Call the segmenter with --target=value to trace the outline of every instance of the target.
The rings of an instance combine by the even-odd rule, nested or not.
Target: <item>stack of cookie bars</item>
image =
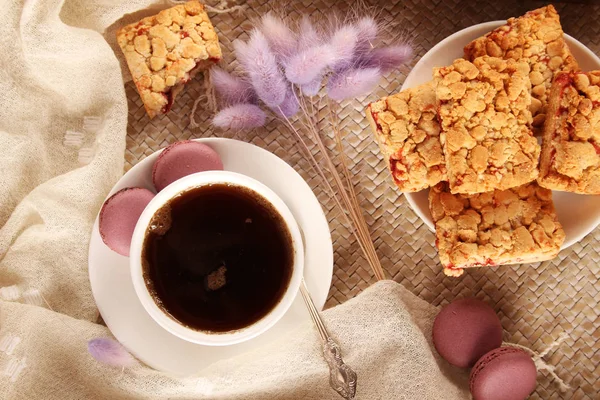
[[[566,237],[555,213],[551,189],[600,195],[600,72],[581,72],[564,39],[558,13],[551,5],[508,20],[506,24],[466,45],[463,58],[456,60],[449,66],[433,69],[433,81],[379,100],[367,106],[367,115],[396,185],[402,192],[414,192],[429,188],[430,209],[436,228],[436,244],[446,275],[460,276],[465,268],[536,262],[554,258]],[[535,136],[542,134],[541,149]]]

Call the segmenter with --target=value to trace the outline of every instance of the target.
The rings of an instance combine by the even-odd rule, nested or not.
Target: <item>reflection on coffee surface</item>
[[[225,332],[240,329],[250,325],[262,318],[277,305],[289,285],[293,266],[294,252],[290,233],[282,217],[268,201],[253,191],[239,186],[223,184],[214,184],[189,190],[171,200],[154,215],[145,239],[142,254],[145,281],[156,303],[176,320],[191,328],[204,331]]]

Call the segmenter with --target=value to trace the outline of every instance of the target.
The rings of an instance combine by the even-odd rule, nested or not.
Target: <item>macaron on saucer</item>
[[[131,241],[136,223],[144,209],[155,195],[154,193],[149,190],[144,188],[133,187],[121,189],[105,201],[99,215],[99,229],[102,239],[107,246],[116,252],[124,256],[129,256],[129,252]]]
[[[161,190],[176,180],[193,173],[202,172],[210,170],[223,170],[223,164],[218,154],[209,146],[200,142],[191,140],[175,142],[162,151],[153,165],[152,174],[152,180],[157,191]]]
[[[216,362],[242,353],[273,341],[300,324],[310,321],[310,316],[299,293],[287,312],[277,324],[261,335],[246,342],[230,346],[212,347],[195,344],[176,337],[162,328],[147,314],[134,291],[129,266],[129,259],[108,247],[102,239],[97,218],[92,231],[89,249],[89,269],[91,288],[102,318],[115,337],[136,357],[151,367],[181,376],[194,374]],[[192,141],[210,147],[222,161],[222,168],[227,171],[238,172],[260,181],[276,193],[286,204],[304,233],[305,261],[304,277],[316,305],[320,310],[325,303],[331,282],[333,267],[333,251],[330,230],[325,216],[319,202],[308,185],[294,169],[275,155],[252,144],[230,139],[209,138]],[[124,188],[141,188],[156,194],[153,178],[154,165],[161,155],[159,151],[142,160],[123,176],[110,192],[108,198]],[[159,187],[165,183],[161,174]],[[172,158],[165,155],[163,161]],[[211,152],[203,149],[205,155]],[[216,165],[211,162],[211,170]]]

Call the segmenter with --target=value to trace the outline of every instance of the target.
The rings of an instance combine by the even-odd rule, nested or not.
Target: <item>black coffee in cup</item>
[[[201,331],[226,332],[242,329],[261,319],[278,304],[289,285],[293,269],[294,251],[290,232],[283,218],[267,200],[256,192],[240,186],[225,184],[213,184],[189,190],[177,196],[155,213],[145,238],[142,253],[142,260],[144,280],[156,304],[173,318],[188,327]]]

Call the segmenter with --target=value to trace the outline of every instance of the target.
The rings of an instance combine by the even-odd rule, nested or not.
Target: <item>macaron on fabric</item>
[[[105,201],[100,212],[99,221],[99,231],[103,241],[110,249],[124,256],[129,256],[131,241],[135,227],[140,216],[145,208],[155,195],[154,193],[144,188],[126,188],[117,192]]]
[[[512,347],[502,347],[493,350],[484,355],[476,364],[470,374],[470,389],[474,400],[524,400],[536,389],[537,371],[534,361],[525,351]]]
[[[161,152],[153,167],[152,176],[153,183],[157,191],[162,190],[171,183],[185,176],[195,173],[213,170],[223,170],[223,164],[219,155],[210,147],[202,143],[191,140],[174,143],[170,145]]]
[[[443,308],[435,319],[433,327],[433,342],[439,354],[452,365],[463,368],[471,367],[486,353],[501,346],[503,330],[499,318],[491,307],[484,302],[473,298],[467,298],[454,301]]]

